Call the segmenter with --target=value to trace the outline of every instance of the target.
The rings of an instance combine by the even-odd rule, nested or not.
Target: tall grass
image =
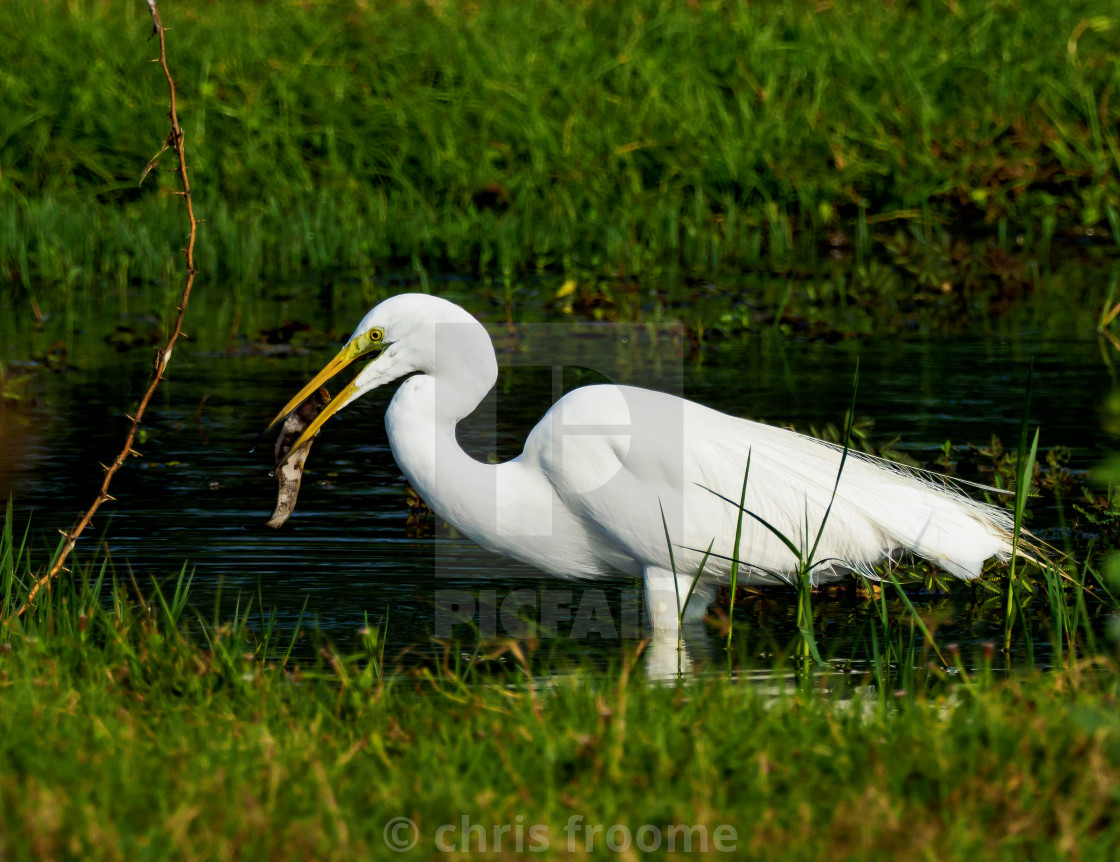
[[[891,237],[896,226],[912,225],[926,241],[977,229],[1005,247],[1019,233],[1029,248],[1045,248],[1056,232],[1084,226],[1116,231],[1120,157],[1112,134],[1120,107],[1114,8],[1105,0],[1059,5],[981,3],[825,4],[788,0],[602,4],[480,2],[311,4],[286,0],[193,5],[168,11],[182,94],[182,113],[205,223],[198,250],[203,274],[241,281],[328,269],[372,271],[391,262],[419,273],[442,266],[503,277],[544,268],[573,273],[653,273],[680,266],[707,272],[744,264],[782,269],[839,230],[861,257]],[[139,171],[159,146],[150,121],[164,111],[157,78],[137,73],[151,57],[145,9],[131,2],[13,0],[0,6],[0,117],[0,279],[26,286],[43,283],[91,286],[163,277],[167,267],[166,236],[179,233],[167,173],[137,187]]]
[[[1022,419],[1020,425],[1020,443],[1017,457],[1012,546],[1007,588],[1004,642],[1004,652],[1009,651],[1015,610],[1021,611],[1022,606],[1021,585],[1017,573],[1021,533],[1036,461],[1040,429],[1036,428],[1029,450],[1027,445],[1030,416],[1031,384],[1033,373],[1033,363],[1027,377]]]
[[[630,653],[609,670],[542,677],[527,644],[509,646],[519,658],[512,673],[500,663],[439,664],[386,675],[376,632],[351,656],[323,643],[285,659],[293,633],[277,633],[266,615],[243,604],[230,620],[211,620],[191,606],[188,574],[157,588],[116,580],[105,560],[89,560],[72,583],[60,581],[28,617],[0,629],[0,778],[1,850],[12,859],[76,855],[92,859],[140,856],[158,847],[161,858],[354,858],[386,855],[386,825],[392,818],[409,817],[419,839],[407,858],[428,858],[450,846],[461,855],[519,855],[516,827],[541,826],[550,843],[544,858],[568,857],[570,833],[580,854],[605,857],[607,828],[616,842],[648,823],[662,832],[683,823],[710,837],[721,824],[734,828],[736,853],[797,859],[894,859],[904,850],[935,858],[1020,858],[1074,845],[1085,858],[1106,858],[1120,839],[1114,811],[1120,774],[1120,726],[1115,717],[1118,678],[1114,661],[1000,683],[987,666],[936,687],[879,685],[877,698],[864,694],[874,675],[855,674],[831,696],[820,688],[794,687],[771,695],[722,674],[677,686],[639,684]],[[6,584],[18,583],[28,561],[9,518],[0,537],[0,561]]]
[[[739,503],[705,486],[700,487],[737,509],[734,543],[730,563],[730,585],[731,597],[727,638],[730,646],[734,625],[733,615],[740,568],[745,564],[740,557],[743,517],[747,516],[756,521],[779,540],[793,555],[795,562],[792,581],[797,591],[796,625],[800,635],[800,653],[804,659],[812,659],[819,665],[824,664],[816,642],[812,606],[813,572],[816,567],[837,562],[830,560],[816,561],[816,553],[829,518],[850,449],[852,425],[854,421],[859,369],[858,358],[853,378],[853,389],[842,440],[841,456],[831,496],[820,523],[815,530],[808,520],[808,500],[805,501],[806,514],[800,541],[796,542],[775,526],[745,505],[750,469],[751,452],[748,453]],[[712,550],[710,545],[705,560]]]

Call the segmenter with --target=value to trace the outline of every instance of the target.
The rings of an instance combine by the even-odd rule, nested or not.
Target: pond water
[[[432,635],[451,636],[471,647],[473,628],[455,622],[454,609],[467,609],[484,634],[506,634],[519,613],[537,617],[567,639],[542,639],[543,649],[611,661],[642,632],[641,584],[625,577],[591,586],[561,582],[477,548],[433,519],[411,529],[404,481],[389,452],[382,421],[389,393],[367,397],[332,420],[314,445],[295,516],[279,531],[263,526],[275,500],[270,441],[251,454],[253,442],[275,413],[335,352],[338,343],[323,339],[302,350],[207,351],[183,345],[151,409],[137,457],[114,483],[117,506],[105,509],[79,546],[83,560],[107,550],[119,575],[165,578],[194,569],[193,604],[206,618],[258,597],[290,631],[304,607],[326,637],[348,650],[364,622],[387,622],[387,659],[407,663],[440,654]],[[842,423],[858,355],[860,369],[857,415],[874,419],[873,440],[900,439],[895,448],[923,463],[937,460],[942,443],[988,445],[995,434],[1011,447],[1017,443],[1027,369],[1034,360],[1032,416],[1042,427],[1041,448],[1069,447],[1070,467],[1079,478],[1116,445],[1102,429],[1101,407],[1114,382],[1092,329],[1039,302],[979,332],[943,334],[917,330],[829,342],[760,336],[712,341],[698,351],[677,337],[671,320],[652,328],[559,323],[524,325],[511,337],[496,312],[489,315],[502,369],[496,393],[461,429],[461,442],[480,457],[510,458],[560,390],[603,378],[667,389],[724,411],[801,428]],[[17,530],[29,519],[43,555],[92,497],[101,474],[96,465],[115,454],[126,427],[123,418],[147,382],[150,351],[137,348],[30,374],[22,401],[0,412],[0,493],[15,496]],[[739,604],[740,653],[767,669],[795,638],[793,593],[772,590]],[[976,605],[968,588],[949,596],[914,596],[939,626],[938,642],[960,642],[967,661],[1000,632],[1000,609]],[[826,657],[859,659],[869,614],[861,598],[823,595],[817,600],[819,641]],[[726,662],[723,636],[713,628],[689,635],[689,650],[697,664]],[[1037,507],[1031,529],[1055,545],[1063,544],[1060,514],[1052,507]],[[357,322],[365,308],[340,313],[342,331]]]

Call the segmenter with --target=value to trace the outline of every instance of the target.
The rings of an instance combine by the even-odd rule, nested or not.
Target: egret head
[[[373,358],[322,411],[300,436],[285,456],[285,460],[306,445],[331,416],[367,392],[392,381],[417,373],[459,381],[470,385],[456,387],[456,393],[481,387],[480,397],[494,384],[497,371],[493,350],[484,327],[464,309],[445,299],[424,294],[403,294],[384,300],[367,313],[343,348],[304,388],[285,405],[270,424],[270,429],[280,422],[321,386],[359,358]]]

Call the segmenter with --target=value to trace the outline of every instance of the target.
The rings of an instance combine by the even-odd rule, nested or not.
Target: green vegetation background
[[[1120,233],[1120,17],[1112,0],[1060,3],[920,0],[892,3],[790,0],[602,3],[561,0],[458,2],[228,2],[168,3],[164,10],[202,227],[198,260],[204,272],[239,279],[402,264],[508,276],[541,266],[566,272],[651,272],[682,267],[710,273],[729,263],[769,264],[832,237],[865,244],[875,223],[908,222],[959,233],[1022,231],[1033,248],[1058,232],[1087,227]],[[0,284],[96,284],[124,278],[162,278],[170,265],[167,238],[183,232],[168,158],[140,188],[138,174],[159,146],[167,93],[148,61],[157,54],[145,5],[140,2],[11,0],[0,10]]]
[[[1021,233],[1032,251],[1067,231],[1120,233],[1120,16],[1113,0],[1070,2],[585,2],[174,2],[162,4],[203,227],[198,258],[205,274],[236,286],[244,280],[407,265],[512,277],[541,267],[561,273],[716,272],[727,265],[777,266],[821,243],[873,247],[877,225],[915,225],[928,236]],[[573,814],[592,824],[735,824],[740,852],[761,858],[1112,858],[1120,838],[1116,659],[1101,654],[1050,674],[1001,682],[987,660],[957,685],[895,677],[881,667],[836,686],[850,701],[794,686],[778,697],[721,675],[683,687],[639,685],[620,669],[529,685],[528,673],[495,680],[431,668],[387,684],[375,652],[341,657],[325,643],[312,663],[287,663],[269,640],[276,618],[187,627],[186,604],[114,585],[107,603],[99,590],[58,589],[29,619],[6,626],[0,639],[0,852],[6,858],[355,858],[386,856],[383,824],[394,815],[414,818],[423,838],[409,858],[432,856],[434,828],[463,813],[480,825],[544,824],[564,859],[563,829]],[[0,5],[0,294],[161,281],[179,264],[167,241],[184,231],[169,159],[140,187],[141,168],[159,147],[166,105],[146,8],[137,0],[11,0]],[[0,542],[0,585],[11,608],[15,584],[32,576],[13,540],[11,506]]]

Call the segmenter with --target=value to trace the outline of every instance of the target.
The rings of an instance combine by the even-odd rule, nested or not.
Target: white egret
[[[800,548],[810,548],[837,489],[815,556],[814,582],[833,579],[906,552],[928,559],[958,578],[976,578],[987,558],[1010,556],[1012,520],[1004,511],[969,499],[953,487],[888,462],[851,454],[836,485],[841,449],[791,431],[737,418],[670,394],[628,386],[596,385],[575,389],[558,400],[528,436],[522,455],[504,464],[484,464],[468,456],[456,442],[456,424],[474,410],[497,380],[497,360],[486,329],[456,304],[427,294],[404,294],[382,301],[365,316],[339,354],[279,412],[275,425],[340,370],[361,357],[375,356],[305,430],[287,457],[304,446],[336,411],[381,385],[405,377],[388,407],[385,422],[392,454],[408,481],[436,513],[477,544],[564,578],[591,579],[619,572],[644,578],[650,615],[655,631],[677,630],[679,601],[688,595],[705,549],[713,548],[683,619],[702,619],[719,583],[727,582],[739,509],[724,498],[739,501],[748,454],[751,460],[745,508],[774,526]],[[796,570],[798,560],[786,545],[755,518],[742,518],[740,583],[780,583]]]

